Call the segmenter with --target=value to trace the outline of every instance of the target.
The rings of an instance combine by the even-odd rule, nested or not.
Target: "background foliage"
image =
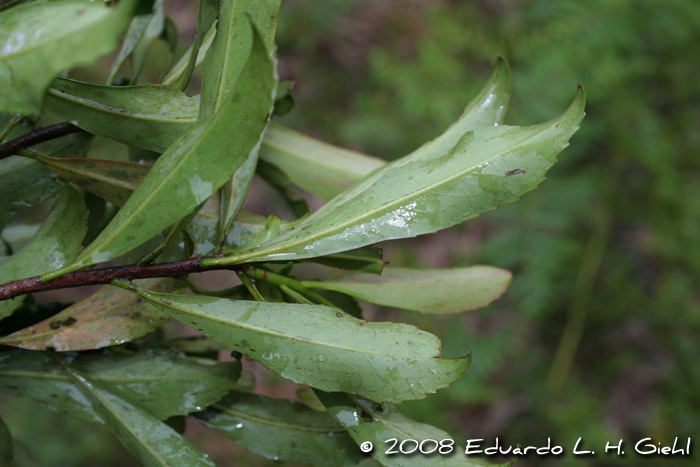
[[[505,123],[527,125],[557,116],[570,100],[573,85],[580,80],[588,89],[587,120],[542,187],[518,202],[451,230],[410,241],[393,242],[385,247],[385,259],[395,266],[462,266],[478,263],[510,268],[515,278],[504,298],[484,311],[436,320],[405,313],[400,318],[442,336],[448,358],[472,350],[473,363],[465,378],[425,400],[403,404],[400,409],[413,418],[446,428],[455,438],[500,438],[508,443],[540,445],[549,437],[568,448],[580,437],[595,445],[650,436],[669,443],[675,436],[700,438],[700,351],[696,341],[700,326],[700,184],[700,89],[697,51],[700,46],[700,6],[693,0],[647,0],[428,2],[338,0],[319,2],[284,1],[278,34],[281,80],[294,79],[297,108],[281,121],[296,129],[388,160],[409,152],[448,126],[487,78],[496,52],[508,58],[513,74],[513,98]],[[106,431],[40,408],[3,397],[0,413],[14,427],[13,433],[44,466],[65,465],[83,458],[86,465],[124,465],[128,457]],[[694,465],[698,458],[641,458],[634,456],[523,458],[516,465],[602,466],[607,465]],[[188,435],[220,465],[273,465],[241,449],[231,458],[232,444],[218,437],[208,440],[188,428]],[[195,18],[196,5],[165,2],[174,19]],[[83,68],[78,77],[107,76],[107,69]],[[378,318],[391,319],[397,311],[372,308]],[[181,20],[181,33],[191,41],[193,25]],[[164,56],[165,47],[157,41],[149,53]],[[41,445],[31,443],[38,427],[44,432]],[[270,378],[270,391],[284,391]]]

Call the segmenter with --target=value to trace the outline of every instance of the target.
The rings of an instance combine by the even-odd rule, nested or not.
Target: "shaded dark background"
[[[463,379],[425,400],[402,404],[404,414],[447,430],[460,443],[469,438],[500,439],[502,444],[546,445],[548,437],[568,453],[558,457],[526,456],[517,466],[694,466],[699,464],[700,420],[700,12],[698,0],[499,0],[487,1],[327,0],[322,2],[283,0],[278,37],[281,79],[294,79],[297,108],[279,121],[315,137],[386,159],[398,158],[435,136],[456,119],[487,78],[497,54],[505,56],[511,66],[513,95],[505,123],[515,125],[535,124],[561,114],[573,97],[580,81],[588,93],[587,116],[541,187],[517,202],[452,229],[416,239],[386,243],[384,257],[396,266],[443,267],[485,264],[511,269],[515,277],[504,297],[487,308],[451,317],[439,318],[370,307],[367,314],[375,320],[406,320],[438,335],[445,341],[444,356],[458,356],[471,349],[474,362]],[[118,466],[130,462],[108,432],[11,398],[1,409],[13,432],[45,466]],[[187,434],[220,465],[274,465],[210,431],[190,425]],[[645,437],[670,445],[676,437],[694,440],[692,457],[640,456],[633,454],[633,443]],[[183,51],[193,38],[197,3],[171,0],[167,8],[181,30]],[[604,455],[605,442],[615,444],[624,438],[626,456]],[[573,456],[570,452],[579,436],[596,456]],[[280,383],[273,378],[260,378],[273,393]],[[158,43],[151,51],[157,63],[166,47]]]

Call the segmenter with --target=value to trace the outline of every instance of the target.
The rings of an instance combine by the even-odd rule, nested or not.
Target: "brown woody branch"
[[[136,264],[124,266],[103,268],[69,273],[48,282],[42,282],[37,276],[0,285],[0,300],[10,299],[27,293],[108,283],[114,279],[128,279],[126,280],[162,277],[170,277],[205,271],[200,265],[201,256],[185,260],[149,265],[142,265]],[[217,266],[209,267],[205,270],[226,269],[240,269],[245,268],[243,264],[228,266]],[[216,255],[215,257],[220,257],[225,255]]]
[[[34,130],[26,134],[0,145],[0,160],[16,154],[18,150],[27,148],[40,143],[55,139],[73,133],[83,130],[69,122],[64,122],[58,124]]]

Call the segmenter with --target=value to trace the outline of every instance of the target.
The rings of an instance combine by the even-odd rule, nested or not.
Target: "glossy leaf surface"
[[[24,208],[33,206],[53,196],[63,186],[63,182],[53,173],[41,164],[25,157],[11,156],[5,159],[0,160],[0,198],[3,202],[0,206],[0,212],[14,212]],[[85,155],[90,146],[92,136],[84,133],[67,135],[66,137],[37,146],[37,150],[57,158],[68,157],[81,157]]]
[[[38,155],[34,159],[45,164],[58,174],[80,187],[102,198],[119,207],[123,206],[151,169],[152,165],[97,159],[61,159]],[[242,209],[236,217],[227,237],[226,247],[236,251],[256,246],[277,236],[286,223],[274,217],[268,218],[255,215]],[[208,202],[197,214],[187,228],[194,242],[195,254],[203,255],[211,252],[215,246],[213,242],[219,220],[214,203]]]
[[[0,51],[0,86],[3,90],[0,100],[0,110],[28,114],[40,113],[43,96],[50,83],[61,71],[82,63],[86,63],[110,52],[117,47],[120,34],[126,25],[137,1],[133,0],[121,0],[116,8],[110,9],[99,3],[65,1],[29,3],[0,13],[0,44],[4,44]]]
[[[272,104],[272,91],[274,84],[272,65],[259,38],[255,35],[253,49],[243,74],[237,84],[236,90],[217,113],[202,123],[171,146],[159,159],[131,197],[101,234],[85,250],[70,268],[81,268],[111,259],[126,253],[191,213],[205,202],[235,171],[259,142],[261,134],[267,122]],[[235,145],[228,144],[232,137],[237,141]]]
[[[273,105],[277,86],[276,61],[274,50],[274,37],[277,25],[277,14],[281,0],[239,0],[221,3],[217,25],[217,32],[203,64],[201,105],[198,119],[200,121],[219,111],[233,91],[244,69],[247,51],[253,46],[253,36],[248,33],[249,23],[252,22],[263,43],[269,58],[273,63],[274,86],[271,90]],[[256,144],[250,151],[245,159],[221,189],[221,200],[220,219],[215,240],[217,246],[224,240],[247,195],[256,167],[260,144]],[[261,139],[265,128],[261,132]]]
[[[360,273],[373,274],[377,275],[381,274],[386,263],[382,260],[382,248],[366,247],[342,252],[315,258],[311,258],[305,261],[317,263],[325,266],[353,271]]]
[[[31,350],[46,350],[51,348],[57,351],[72,351],[96,349],[125,343],[147,334],[169,321],[170,317],[156,309],[152,305],[136,296],[121,289],[106,285],[91,296],[68,307],[53,317],[0,339],[0,345],[9,345]],[[141,285],[160,292],[175,293],[184,292],[185,287],[182,282],[166,278],[142,280]]]
[[[258,362],[282,376],[295,382],[330,391],[345,391],[383,400],[399,401],[424,398],[429,393],[450,384],[460,378],[470,363],[470,358],[450,359],[438,359],[442,344],[437,337],[406,324],[366,322],[352,317],[335,308],[314,305],[237,301],[200,296],[183,296],[153,293],[142,289],[135,289],[136,293],[149,300],[174,318]]]
[[[357,273],[347,273],[322,282],[305,281],[304,285],[308,287],[342,292],[364,300],[382,305],[435,314],[456,313],[485,306],[502,295],[510,281],[512,276],[509,271],[487,266],[475,266],[464,268],[422,270],[414,269],[385,267],[380,276]]]
[[[80,373],[67,364],[64,368],[70,379],[89,402],[92,408],[126,448],[146,467],[216,467],[205,455],[181,435],[152,415],[107,390],[90,377]]]
[[[47,166],[57,174],[82,188],[119,207],[124,205],[151,169],[150,165],[127,162],[97,159],[69,158],[61,159],[36,154],[35,160]]]
[[[319,467],[335,467],[354,466],[365,457],[343,427],[330,415],[326,412],[315,411],[300,403],[283,399],[273,399],[259,395],[233,392],[220,401],[210,406],[206,411],[190,415],[207,426],[225,435],[255,453],[268,458],[285,462],[298,462]]]
[[[131,66],[133,74],[132,81],[135,81],[140,71],[145,59],[147,51],[153,42],[160,37],[165,25],[165,17],[162,0],[156,0],[153,5],[153,11],[146,14],[134,16],[131,21],[127,30],[121,47],[111,66],[107,80],[107,84],[112,85],[118,73],[128,58],[131,57]]]
[[[59,77],[53,84],[46,97],[45,109],[93,134],[107,136],[125,144],[158,152],[162,152],[182,136],[193,129],[196,123],[199,101],[198,97],[190,97],[175,89],[164,85],[116,86],[103,86]]]
[[[78,254],[82,247],[81,242],[87,230],[87,211],[82,197],[73,187],[65,186],[58,195],[48,215],[30,243],[0,266],[0,284],[35,276],[69,264]],[[7,316],[20,305],[24,297],[18,297],[14,299],[0,301],[0,319]]]
[[[274,50],[274,37],[278,20],[277,15],[281,0],[238,0],[220,2],[219,16],[216,26],[217,32],[203,62],[200,119],[206,119],[220,110],[224,103],[237,87],[237,81],[242,77],[249,53],[254,46],[254,36],[250,34],[250,23],[254,25],[264,48],[268,59],[272,59]],[[263,73],[261,79],[268,79]]]
[[[117,87],[102,86],[63,78],[59,78],[49,90],[46,100],[46,108],[53,113],[96,135],[105,136],[126,144],[162,153],[178,138],[195,126],[198,114],[199,96],[190,97],[172,88],[165,90],[163,85],[148,85]],[[325,143],[274,123],[270,123],[264,135],[259,157],[282,169],[294,184],[324,200],[328,200],[360,181],[371,172],[385,165],[386,161]]]
[[[234,385],[240,374],[240,364],[236,362],[217,363],[210,360],[195,359],[168,348],[145,349],[131,355],[121,355],[113,353],[98,355],[64,354],[76,370],[86,375],[116,396],[128,401],[160,419],[166,419],[175,415],[185,415],[194,411],[199,411],[228,393],[230,387]],[[31,399],[45,406],[83,420],[99,423],[99,419],[56,361],[45,353],[19,350],[0,353],[0,391]]]
[[[329,203],[320,209],[320,213],[324,213],[356,196],[373,185],[379,180],[398,168],[412,162],[433,160],[450,154],[457,143],[469,132],[480,128],[497,126],[502,123],[510,96],[510,72],[507,63],[503,58],[499,57],[491,76],[478,95],[468,103],[461,117],[446,130],[443,134],[404,157],[394,161],[377,170],[335,198]]]
[[[327,201],[362,180],[370,173],[387,164],[383,160],[325,143],[275,123],[270,123],[260,153],[260,158],[278,167],[285,172],[293,183],[319,198]]]
[[[35,205],[55,194],[63,184],[60,179],[47,168],[40,164],[30,159],[18,156],[11,156],[0,161],[0,192],[3,202],[0,208],[0,212],[15,212],[23,208]]]
[[[408,419],[404,416],[390,403],[379,404],[359,397],[354,397],[338,393],[332,394],[316,391],[317,395],[326,407],[329,413],[345,427],[352,438],[359,444],[368,441],[374,445],[371,455],[386,467],[421,467],[460,466],[465,467],[494,465],[477,458],[470,458],[464,454],[464,448],[455,443],[451,455],[441,455],[436,452],[430,455],[421,454],[417,452],[413,455],[394,454],[386,456],[385,452],[394,444],[385,442],[393,438],[397,439],[399,444],[404,440],[409,439],[421,442],[428,439],[437,441],[453,439],[449,434],[435,427]],[[431,442],[425,445],[425,449],[429,450],[435,447],[435,443]],[[515,460],[498,465],[504,467],[511,466]],[[412,449],[416,443],[409,443],[405,449]]]
[[[190,67],[193,53],[196,54],[192,71],[203,63],[206,53],[211,45],[215,36],[216,30],[215,25],[212,25],[204,36],[199,47],[198,52],[194,52],[196,43],[192,45],[163,78],[161,83],[177,89],[183,90],[187,85],[185,81],[189,82],[191,75]],[[200,33],[200,25],[198,22],[197,37]],[[217,8],[216,15],[218,12],[218,5],[213,5]]]
[[[163,83],[180,90],[184,91],[190,80],[194,68],[203,61],[205,55],[210,45],[214,38],[215,30],[214,25],[219,12],[217,0],[201,0],[198,16],[197,27],[194,43],[181,59],[163,79]]]
[[[544,180],[546,171],[556,162],[556,157],[566,146],[584,115],[585,95],[581,87],[574,101],[564,114],[545,123],[528,127],[510,127],[504,126],[479,128],[464,135],[453,149],[445,155],[427,160],[414,160],[394,167],[361,191],[349,197],[342,194],[296,225],[292,230],[255,249],[230,258],[203,261],[203,265],[249,261],[290,260],[330,254],[390,239],[413,237],[447,228],[505,204],[517,201],[522,195],[534,189]]]

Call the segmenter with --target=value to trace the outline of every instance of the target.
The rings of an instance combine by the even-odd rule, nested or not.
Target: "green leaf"
[[[102,387],[91,378],[80,373],[68,365],[64,365],[65,371],[99,416],[124,446],[131,453],[146,467],[170,467],[174,466],[183,467],[216,467],[204,454],[192,445],[188,440],[147,412],[133,405]]]
[[[368,174],[385,165],[385,161],[353,151],[331,145],[305,135],[275,123],[269,123],[260,152],[260,159],[272,164],[281,169],[295,185],[324,200],[330,199],[364,179]]]
[[[435,440],[438,444],[443,440],[447,441],[446,445],[453,439],[449,434],[435,427],[408,419],[404,416],[390,403],[379,404],[362,398],[337,393],[331,394],[315,391],[329,412],[348,432],[358,445],[370,441],[374,447],[370,454],[386,467],[399,467],[482,466],[493,465],[477,458],[471,458],[464,454],[464,449],[453,443],[451,455],[441,455],[436,452],[431,455],[424,455],[417,452],[413,455],[396,454],[390,455],[385,454],[395,442],[386,442],[391,439],[399,440],[394,450],[399,452],[399,444],[406,439],[416,440],[419,444],[425,440]],[[424,449],[431,450],[436,446],[436,442],[426,442]],[[509,467],[516,461],[514,460],[493,467]],[[415,447],[415,443],[407,443],[406,450]]]
[[[468,103],[461,117],[440,136],[424,145],[406,157],[387,165],[381,160],[329,145],[282,127],[270,125],[260,155],[262,159],[274,164],[287,173],[293,183],[324,200],[330,200],[347,189],[354,188],[346,192],[343,199],[353,196],[372,184],[387,172],[398,166],[414,160],[426,160],[447,154],[465,133],[477,128],[502,123],[510,95],[510,71],[505,60],[499,57],[495,68],[490,78],[479,94]],[[367,177],[373,171],[373,176]]]
[[[443,134],[404,157],[396,160],[369,175],[335,198],[319,210],[324,213],[352,198],[371,186],[392,171],[412,162],[433,160],[449,154],[468,132],[481,128],[498,126],[502,123],[507,107],[510,96],[510,71],[506,61],[499,56],[495,67],[489,79],[478,95],[468,103],[461,117],[446,130]],[[581,108],[581,119],[583,114]]]
[[[59,193],[49,213],[31,242],[21,251],[0,266],[0,284],[35,276],[69,264],[78,254],[82,248],[81,241],[87,230],[87,211],[82,197],[73,187],[65,186]],[[0,319],[7,316],[23,302],[25,295],[9,300],[0,301]]]
[[[258,395],[233,392],[220,401],[212,405],[206,411],[190,415],[196,420],[234,440],[239,444],[257,454],[276,461],[305,463],[320,467],[335,467],[354,466],[365,457],[343,427],[326,412],[319,412],[311,409],[300,403],[283,399],[274,399]]]
[[[142,15],[139,15],[132,18],[126,33],[121,47],[110,69],[107,81],[108,86],[113,84],[117,74],[120,70],[127,59],[131,56],[131,68],[133,73],[132,84],[136,81],[146,57],[146,53],[153,42],[160,37],[165,25],[165,15],[162,0],[156,0],[153,4],[153,12]]]
[[[122,344],[148,334],[167,322],[171,318],[154,308],[151,304],[128,292],[109,286],[104,286],[93,295],[65,309],[53,317],[0,339],[0,345],[9,345],[31,350],[40,350],[73,351],[95,349]],[[182,282],[166,278],[157,278],[143,281],[142,286],[161,292],[183,292],[186,287]]]
[[[277,16],[281,0],[239,0],[235,1],[221,1],[216,35],[204,59],[202,75],[202,93],[199,119],[206,119],[220,110],[228,98],[237,88],[236,82],[242,77],[250,49],[255,47],[254,36],[249,33],[251,21],[257,33],[257,37],[266,51],[266,57],[271,60],[274,56],[274,37],[278,20]]]
[[[235,171],[259,142],[272,108],[272,91],[274,84],[272,64],[259,38],[255,35],[254,45],[244,72],[237,84],[236,90],[218,112],[181,138],[162,155],[131,197],[110,223],[67,271],[85,267],[117,257],[131,250],[191,213],[211,196]],[[232,137],[237,141],[235,145],[228,144]]]
[[[35,154],[34,159],[45,164],[58,174],[80,187],[102,198],[119,207],[123,206],[151,169],[152,165],[99,159],[75,159],[69,158],[61,159]],[[238,251],[256,246],[277,236],[285,223],[274,217],[266,218],[241,210],[236,217],[227,237],[226,247]],[[195,243],[195,254],[203,255],[211,252],[215,246],[213,242],[219,217],[211,200],[200,210],[187,228]]]
[[[9,465],[12,460],[13,456],[13,443],[11,434],[9,430],[1,418],[0,419],[0,465],[5,466]]]
[[[0,110],[28,114],[40,113],[43,96],[50,83],[61,71],[83,63],[91,62],[117,48],[119,37],[137,3],[135,0],[121,0],[116,8],[110,9],[98,3],[67,1],[29,3],[0,13],[0,43],[4,45],[0,53],[0,86],[3,90],[0,99]]]
[[[182,353],[168,348],[144,349],[128,356],[109,352],[102,355],[91,355],[72,353],[66,354],[76,370],[88,376],[111,393],[163,420],[175,415],[185,415],[194,411],[199,411],[227,394],[240,375],[240,363],[236,361],[218,363],[211,360],[188,357]],[[0,353],[0,392],[28,398],[50,408],[87,421],[99,422],[99,418],[88,405],[56,361],[47,354],[40,352],[18,350]]]
[[[11,156],[0,161],[0,198],[2,202],[0,206],[0,212],[14,212],[24,208],[33,206],[55,195],[63,185],[63,181],[41,164],[26,158],[17,156]],[[67,155],[80,156],[86,154],[93,136],[83,133],[78,133],[38,146],[43,151],[56,157],[63,157]]]
[[[365,247],[319,257],[307,259],[302,261],[315,263],[330,267],[365,273],[378,275],[382,273],[385,263],[382,258],[382,249],[373,247]]]
[[[256,173],[276,191],[285,201],[291,209],[295,217],[298,219],[310,213],[309,207],[305,199],[296,196],[290,180],[286,174],[277,167],[263,160],[257,162]]]
[[[93,134],[109,137],[125,144],[158,152],[162,152],[178,139],[189,132],[195,127],[199,105],[199,97],[190,97],[179,91],[165,85],[105,86],[63,78],[58,78],[46,94],[45,109]]]
[[[0,161],[0,193],[2,197],[2,203],[0,207],[0,212],[15,212],[24,208],[36,205],[55,194],[63,185],[62,181],[50,170],[30,159],[18,156],[11,156]]]
[[[546,171],[555,163],[557,154],[565,148],[584,115],[585,94],[581,87],[566,113],[548,122],[528,127],[483,127],[467,133],[452,150],[442,157],[397,164],[370,185],[358,192],[352,187],[353,196],[342,194],[302,221],[296,224],[292,230],[253,250],[231,257],[202,260],[203,268],[216,264],[232,264],[247,261],[294,260],[330,254],[391,239],[413,237],[447,228],[505,204],[517,201],[522,195],[534,189],[544,180]]]
[[[238,351],[284,377],[296,382],[329,391],[345,391],[383,400],[399,401],[425,398],[429,393],[446,386],[460,378],[470,363],[470,358],[439,359],[442,344],[437,337],[406,324],[366,322],[352,317],[335,308],[315,305],[236,301],[209,297],[160,294],[134,287],[134,292],[153,303],[174,318],[231,348]],[[119,284],[127,289],[131,286]]]
[[[158,152],[162,152],[178,138],[196,125],[200,96],[190,97],[174,89],[161,85],[147,85],[118,87],[97,85],[63,78],[59,78],[48,91],[45,106],[47,110],[91,133],[111,138],[125,144]],[[383,160],[327,144],[271,122],[265,132],[260,152],[260,158],[277,166],[286,173],[294,184],[323,199],[327,200],[360,181],[371,172],[385,165]]]
[[[124,205],[148,173],[152,166],[145,164],[109,160],[76,158],[66,158],[62,159],[36,154],[33,159],[45,165],[57,174],[82,188],[119,207]]]
[[[425,313],[442,314],[456,313],[485,306],[501,296],[513,277],[509,271],[487,266],[474,266],[462,268],[422,270],[386,267],[379,277],[360,273],[347,273],[322,282],[306,281],[302,284],[309,288],[332,290],[349,294],[357,298],[382,305],[418,311]]]
[[[216,35],[204,61],[202,75],[202,97],[198,121],[204,120],[220,110],[233,91],[243,72],[246,61],[246,53],[253,45],[253,38],[247,31],[251,19],[267,51],[268,57],[273,63],[274,86],[271,90],[273,102],[273,108],[277,84],[276,61],[274,50],[274,37],[277,25],[277,15],[281,0],[240,0],[233,2],[223,2],[220,6]],[[221,209],[215,244],[220,245],[225,239],[238,212],[241,208],[249,190],[258,160],[259,143],[251,149],[246,158],[233,174],[230,180],[223,185],[221,192]],[[261,137],[264,132],[264,127],[261,132]]]
[[[194,43],[168,74],[163,78],[162,83],[184,92],[189,82],[194,69],[203,62],[205,56],[214,38],[216,30],[214,25],[219,12],[217,0],[200,0],[200,5],[198,17],[197,28]]]

